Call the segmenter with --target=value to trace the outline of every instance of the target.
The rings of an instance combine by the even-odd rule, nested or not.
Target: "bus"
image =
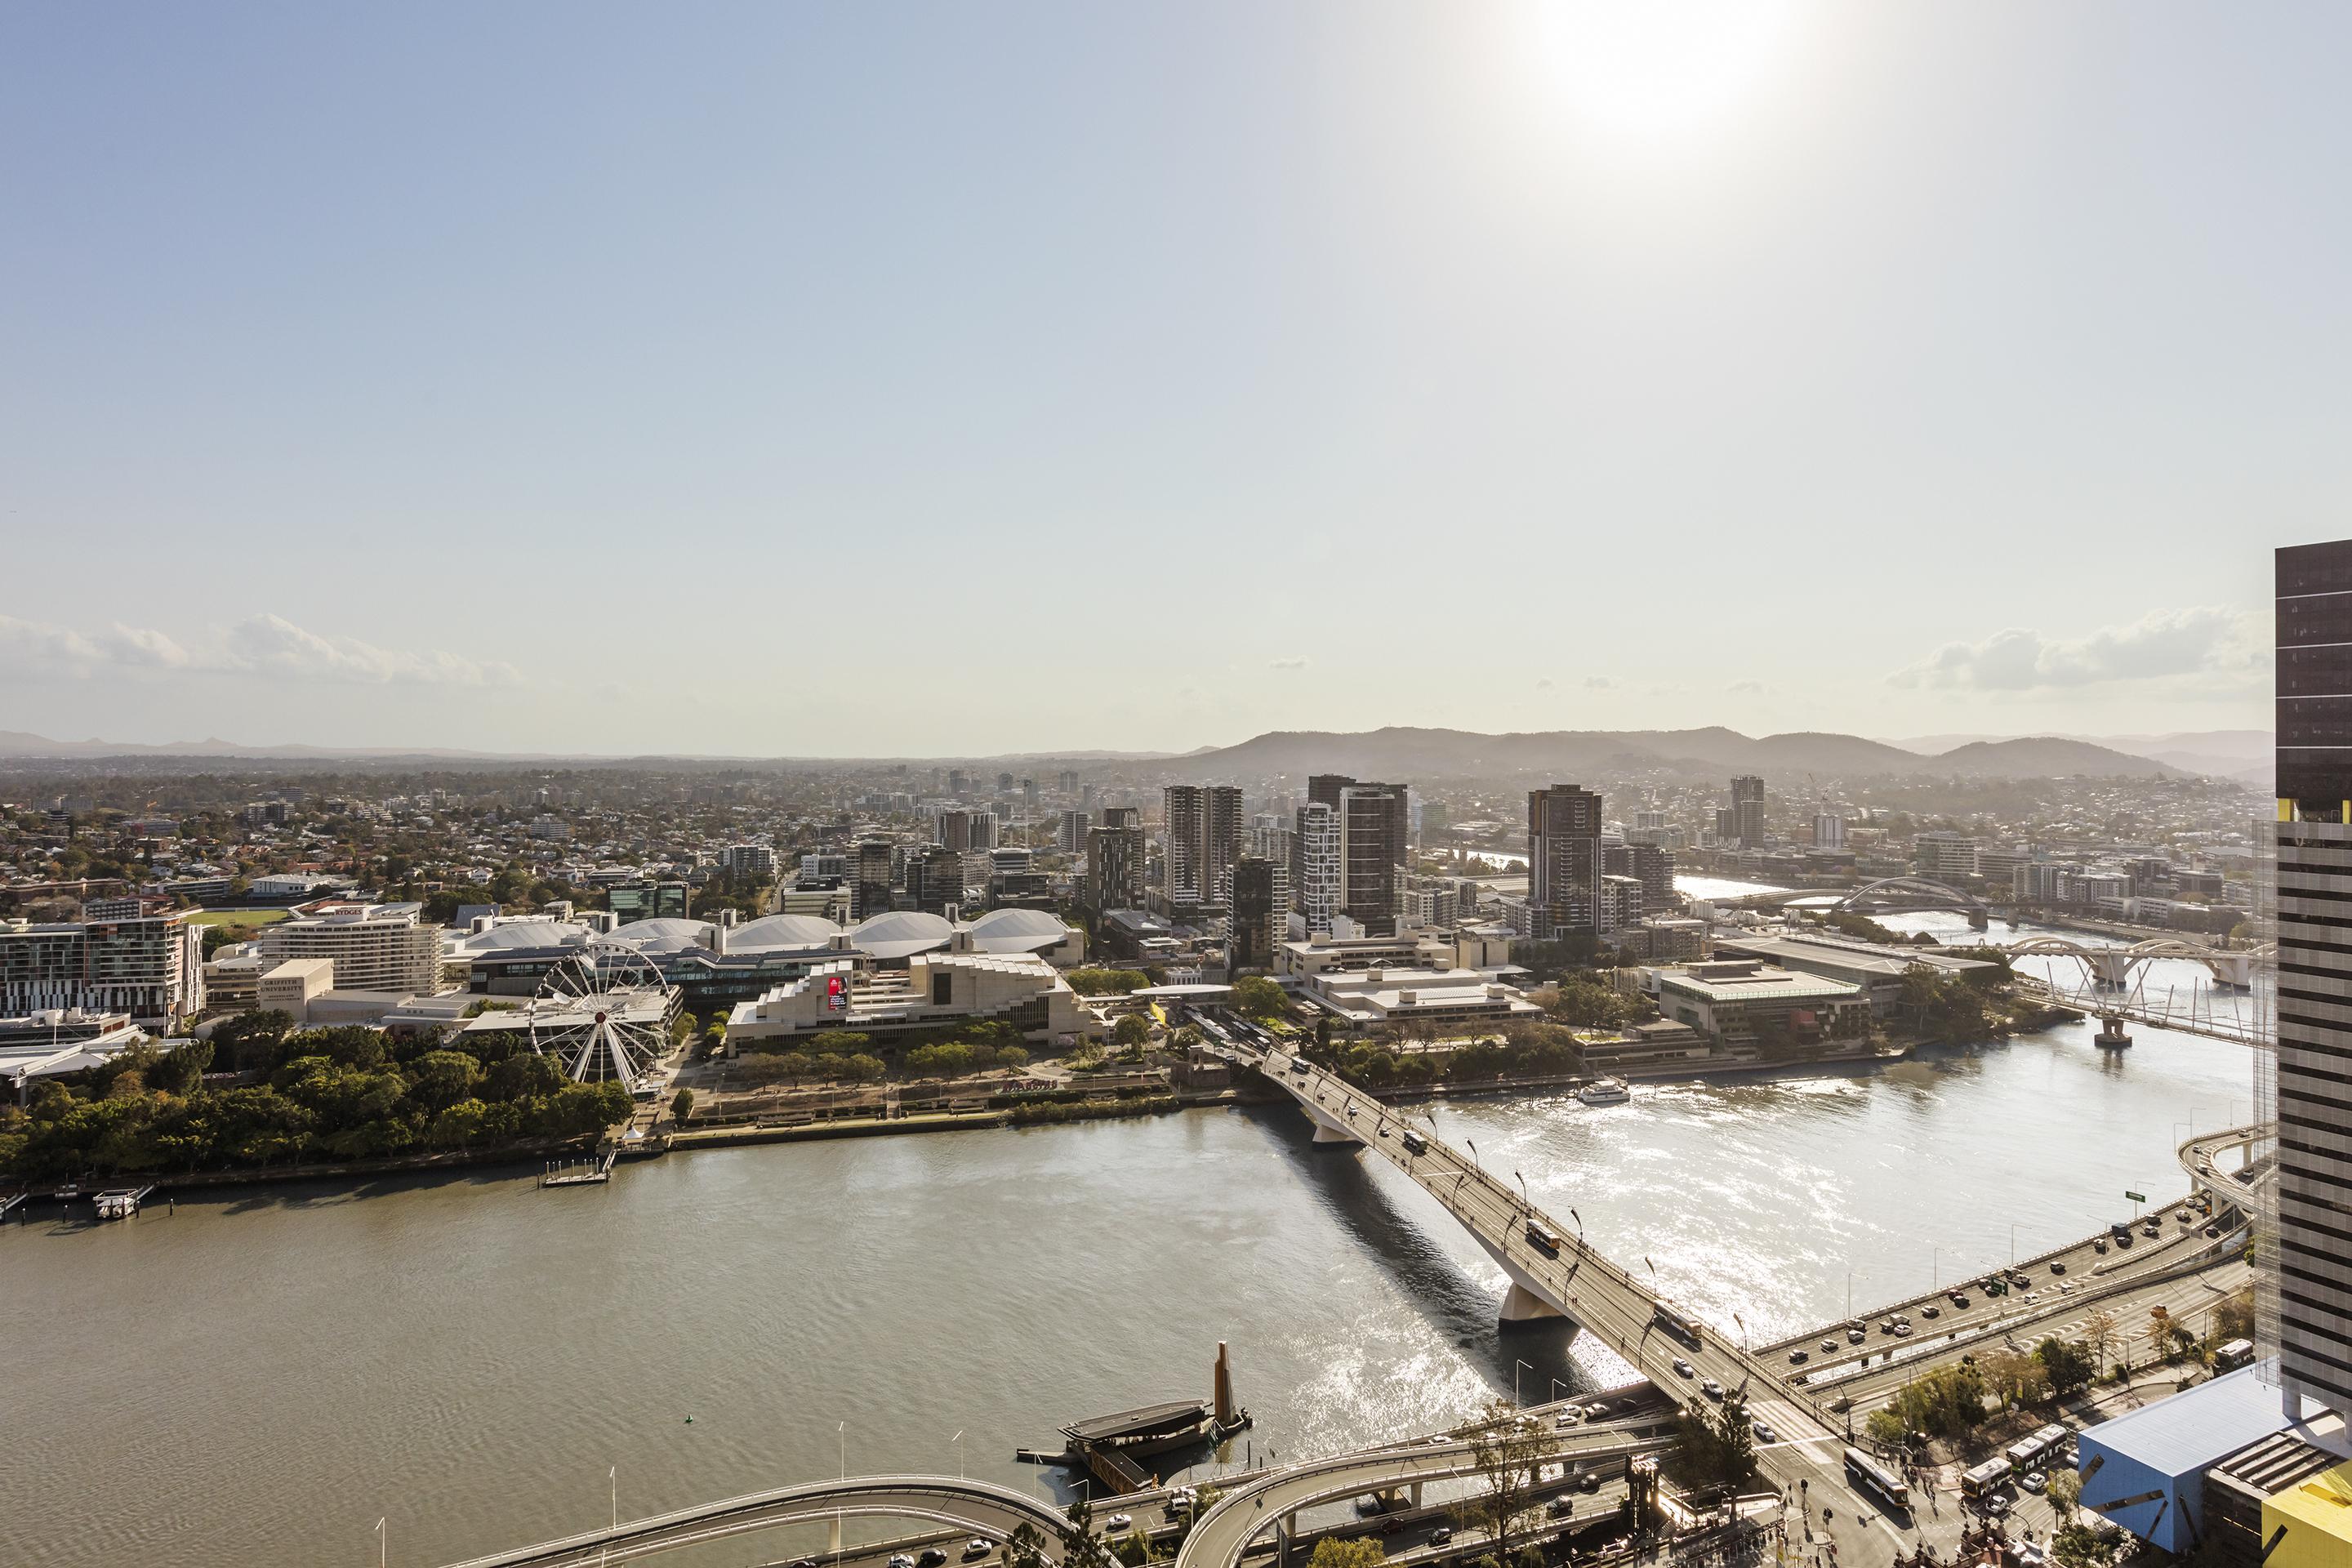
[[[1996,1457],[1964,1472],[1961,1481],[1961,1489],[1964,1497],[1973,1499],[1988,1496],[1996,1489],[2009,1478],[2011,1471],[2009,1461],[2004,1458]]]
[[[2214,1366],[2217,1372],[2231,1370],[2249,1364],[2253,1358],[2255,1346],[2246,1339],[2233,1339],[2219,1347],[2214,1353]]]
[[[1417,1155],[1426,1152],[1428,1146],[1426,1140],[1415,1131],[1408,1128],[1401,1133],[1401,1140],[1404,1147],[1412,1153]]]
[[[1528,1243],[1548,1256],[1558,1257],[1561,1244],[1559,1237],[1538,1223],[1531,1219],[1526,1223],[1525,1235]]]
[[[1698,1321],[1688,1317],[1676,1308],[1672,1300],[1661,1300],[1654,1310],[1654,1321],[1676,1339],[1694,1349],[1701,1348],[1703,1342],[1702,1326]]]
[[[1847,1447],[1844,1451],[1844,1467],[1849,1476],[1887,1506],[1907,1511],[1909,1507],[1907,1485],[1889,1468],[1858,1448]]]
[[[2004,1450],[2003,1458],[2014,1472],[2021,1474],[2042,1468],[2051,1457],[2063,1447],[2068,1436],[2067,1428],[2052,1423],[2014,1443]]]

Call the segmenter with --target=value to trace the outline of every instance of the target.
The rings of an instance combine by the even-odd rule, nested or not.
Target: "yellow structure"
[[[2284,1526],[2284,1533],[2265,1561],[2264,1568],[2352,1568],[2352,1463],[2343,1464],[2267,1499],[2263,1505],[2263,1538],[2267,1543]]]

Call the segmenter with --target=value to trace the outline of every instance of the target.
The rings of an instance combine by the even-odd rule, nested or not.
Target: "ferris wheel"
[[[532,1050],[557,1062],[572,1080],[584,1082],[616,1080],[634,1094],[666,1050],[673,991],[657,964],[636,950],[614,945],[568,954],[543,975],[529,1016]]]

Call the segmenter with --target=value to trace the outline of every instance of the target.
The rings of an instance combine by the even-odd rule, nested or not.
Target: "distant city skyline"
[[[15,8],[0,19],[0,728],[60,738],[627,754],[961,756],[1224,745],[1272,729],[1814,729],[1875,736],[2160,733],[2269,726],[2267,551],[2348,531],[2352,217],[2331,195],[2352,149],[2331,76],[2352,39],[2340,7],[2135,7],[2125,48],[2115,12],[2006,4],[1953,11],[1697,0],[1639,8],[1523,5],[1417,12],[1328,5],[933,11],[716,5],[673,16],[589,5],[348,11]]]

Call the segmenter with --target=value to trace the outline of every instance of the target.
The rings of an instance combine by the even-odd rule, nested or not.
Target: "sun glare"
[[[1763,95],[1785,69],[1799,16],[1795,0],[1541,0],[1530,9],[1540,92],[1568,119],[1601,137],[1633,142],[1659,143],[1702,138],[1718,131]]]

